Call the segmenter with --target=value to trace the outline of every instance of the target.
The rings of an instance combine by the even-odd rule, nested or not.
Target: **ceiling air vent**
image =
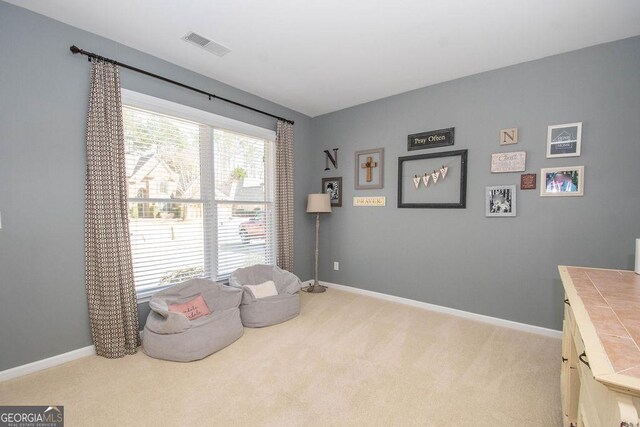
[[[225,55],[231,51],[230,49],[222,45],[194,32],[191,32],[183,37],[183,40],[187,41],[200,47],[216,55],[221,57]]]

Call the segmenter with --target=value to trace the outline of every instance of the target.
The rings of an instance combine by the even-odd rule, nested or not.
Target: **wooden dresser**
[[[640,427],[640,276],[630,271],[625,271],[559,266],[559,270],[565,291],[561,378],[562,406],[565,426],[610,427]]]

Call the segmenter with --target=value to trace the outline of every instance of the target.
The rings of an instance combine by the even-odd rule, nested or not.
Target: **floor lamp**
[[[311,293],[320,293],[325,291],[327,288],[319,284],[318,277],[318,256],[319,252],[318,247],[320,215],[322,213],[331,213],[331,205],[329,195],[325,193],[321,193],[317,194],[309,194],[306,212],[316,214],[315,239],[315,276],[313,285],[308,286],[305,290]]]

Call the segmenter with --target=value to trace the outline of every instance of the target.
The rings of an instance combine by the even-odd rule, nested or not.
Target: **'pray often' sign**
[[[409,135],[408,136],[408,151],[446,146],[454,144],[454,128],[447,128],[438,130]]]

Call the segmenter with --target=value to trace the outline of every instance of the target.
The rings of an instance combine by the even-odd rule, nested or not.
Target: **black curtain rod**
[[[193,87],[141,69],[120,62],[115,60],[98,55],[94,53],[83,50],[74,45],[72,45],[69,50],[74,54],[79,54],[87,56],[91,60],[92,58],[112,63],[116,65],[172,84],[178,86],[188,89],[207,96],[211,99],[217,99],[255,112],[287,122],[293,125],[294,121],[289,119],[283,118],[261,110],[248,106],[226,98],[221,97]]]

